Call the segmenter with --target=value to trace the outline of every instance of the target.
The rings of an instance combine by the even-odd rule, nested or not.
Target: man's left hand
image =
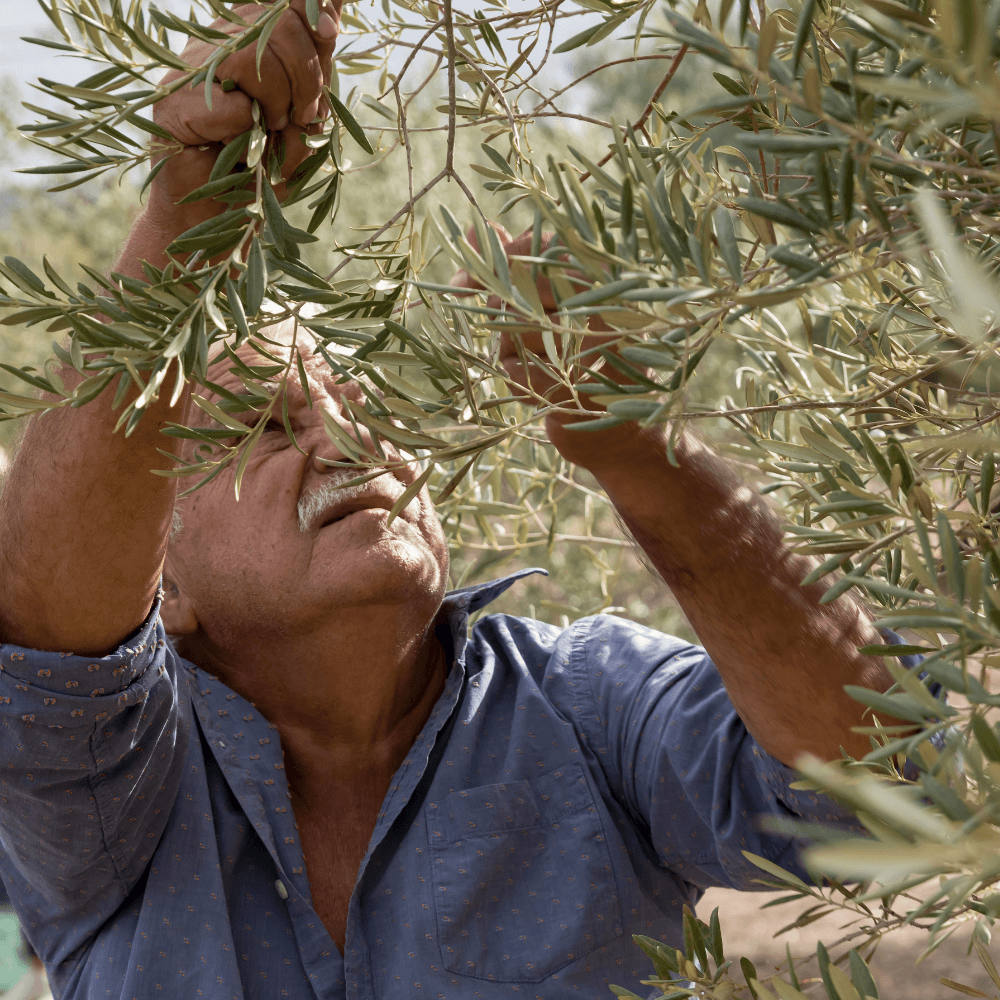
[[[788,548],[778,514],[754,488],[744,485],[733,467],[692,434],[684,432],[675,443],[674,464],[668,461],[665,426],[642,427],[634,421],[594,432],[571,427],[589,417],[598,408],[592,396],[580,392],[575,410],[570,405],[546,415],[546,429],[551,442],[565,458],[588,469],[602,486],[628,528],[662,576],[721,673],[730,697],[750,732],[769,753],[790,766],[806,751],[829,760],[840,756],[841,746],[860,757],[868,751],[868,739],[852,731],[861,722],[862,708],[845,694],[843,686],[851,684],[885,690],[891,682],[880,660],[860,656],[857,647],[880,641],[865,611],[847,595],[827,605],[818,603],[829,584],[800,585],[815,563]],[[523,395],[526,385],[550,403],[569,403],[574,395],[568,384],[558,383],[542,365],[521,359],[519,344],[540,358],[547,357],[540,329],[526,325],[516,333],[501,332],[499,354],[515,394]],[[614,345],[620,337],[592,315],[580,350]],[[509,257],[531,255],[531,232],[512,239],[495,226]],[[558,311],[548,281],[541,277],[537,288],[547,314]],[[629,378],[608,363],[600,373],[625,385]],[[483,287],[463,271],[452,281],[463,288]],[[595,380],[585,370],[571,368],[569,383]],[[500,299],[491,297],[488,305],[499,309]]]
[[[576,352],[582,359],[566,367],[567,382],[554,379],[551,366],[533,359],[547,359],[542,329],[527,323],[518,326],[513,316],[500,330],[498,348],[499,360],[506,373],[512,395],[538,399],[561,407],[547,414],[545,427],[549,438],[562,455],[573,463],[586,467],[621,453],[622,445],[641,431],[635,422],[597,432],[573,430],[569,425],[600,416],[605,408],[591,393],[575,391],[575,386],[596,381],[587,368],[599,370],[602,376],[622,385],[636,384],[627,374],[602,359],[601,350],[616,353],[621,335],[610,328],[597,313],[589,317],[587,327],[589,332],[580,337]],[[501,225],[493,223],[493,227],[510,262],[516,264],[515,258],[532,255],[533,233],[530,229],[513,239]],[[559,307],[549,277],[539,272],[536,285],[541,304],[550,320],[557,315]],[[480,290],[484,286],[464,269],[453,277],[451,284],[457,287]],[[543,233],[538,252],[544,252],[552,245],[553,233]],[[478,240],[474,229],[469,229],[466,239],[479,252]],[[500,309],[501,299],[492,294],[486,303],[490,309]],[[583,275],[566,270],[567,280],[583,279]],[[562,333],[554,335],[557,348],[563,350]],[[660,436],[663,429],[651,428],[645,435]]]

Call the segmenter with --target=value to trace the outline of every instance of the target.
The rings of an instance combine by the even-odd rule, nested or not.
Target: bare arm
[[[183,422],[187,405],[186,395],[169,408],[170,383],[129,438],[113,433],[119,411],[112,411],[115,384],[94,401],[78,409],[65,408],[30,419],[0,501],[0,640],[34,648],[98,655],[107,652],[133,632],[149,612],[161,573],[176,492],[176,481],[149,474],[170,464],[157,450],[165,440],[159,432],[167,421]],[[186,147],[157,175],[148,206],[133,227],[115,270],[142,278],[141,260],[163,266],[165,249],[178,234],[225,207],[205,201],[181,208],[175,203],[188,191],[206,181],[220,145],[252,127],[251,100],[258,97],[269,118],[286,128],[287,174],[308,154],[297,138],[319,109],[320,84],[328,82],[340,3],[327,3],[319,31],[312,34],[305,16],[305,0],[297,0],[272,34],[262,80],[256,76],[254,45],[222,63],[220,73],[237,81],[238,90],[214,93],[213,110],[207,109],[201,90],[181,90],[156,108],[157,119]],[[252,18],[261,9],[249,6],[236,11]],[[188,60],[200,62],[205,53],[190,51]],[[66,373],[67,385],[79,375]]]
[[[892,681],[881,660],[859,655],[856,647],[881,641],[864,610],[847,595],[825,606],[818,603],[829,584],[800,585],[816,563],[788,550],[777,513],[755,488],[745,485],[732,467],[692,434],[684,434],[676,449],[679,468],[667,462],[666,431],[661,427],[642,429],[634,422],[603,431],[572,431],[566,423],[579,418],[548,416],[548,436],[563,456],[593,473],[670,589],[719,670],[731,700],[751,733],[770,754],[790,766],[807,751],[826,759],[840,758],[840,747],[860,757],[871,749],[867,738],[850,731],[862,723],[863,707],[845,694],[843,685],[857,685],[885,691]],[[515,392],[528,384],[555,402],[568,400],[569,394],[539,368],[526,363],[513,336],[503,333],[498,350]],[[512,240],[497,226],[509,256],[531,254],[531,231]],[[590,323],[593,346],[604,340],[613,345],[617,338],[596,316]],[[547,353],[540,334],[528,331],[519,336],[524,346],[542,358]],[[551,313],[557,307],[547,280],[541,276],[538,287],[542,304]],[[462,271],[452,281],[460,287],[482,287]],[[608,368],[607,376],[626,382],[628,378]]]
[[[138,628],[152,604],[163,560],[177,481],[150,475],[149,469],[165,469],[168,463],[156,450],[164,440],[158,432],[166,421],[182,421],[187,403],[185,395],[172,410],[163,398],[153,404],[131,437],[112,433],[120,411],[112,410],[115,382],[94,402],[79,409],[64,408],[30,419],[8,477],[0,506],[0,640],[33,648],[101,655]],[[146,212],[135,225],[118,269],[135,276],[139,259],[156,262],[173,235],[160,221]],[[71,368],[61,373],[69,385],[80,378]]]
[[[776,512],[755,488],[745,485],[732,467],[691,434],[683,435],[676,452],[681,467],[670,466],[666,456],[666,435],[661,427],[641,431],[635,423],[603,432],[579,432],[550,419],[549,436],[565,457],[589,469],[602,485],[632,533],[664,579],[719,670],[734,705],[755,739],[772,755],[790,766],[806,751],[826,759],[839,758],[841,746],[860,757],[871,749],[867,738],[851,732],[851,727],[861,725],[863,708],[842,691],[846,683],[884,690],[892,683],[880,660],[859,655],[856,646],[882,641],[863,610],[847,596],[824,606],[818,603],[828,584],[800,585],[815,563],[788,550]]]

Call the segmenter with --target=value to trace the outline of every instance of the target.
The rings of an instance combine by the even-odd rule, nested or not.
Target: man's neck
[[[443,625],[414,628],[414,622],[401,621],[400,607],[369,608],[359,628],[357,612],[344,622],[328,621],[322,630],[302,635],[247,636],[233,648],[220,649],[200,634],[185,643],[184,655],[249,700],[280,732],[286,770],[293,797],[305,803],[320,803],[332,794],[343,795],[353,790],[368,797],[388,782],[419,734],[443,689],[450,659],[451,640]]]

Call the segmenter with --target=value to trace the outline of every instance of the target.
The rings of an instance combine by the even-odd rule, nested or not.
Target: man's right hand
[[[151,469],[169,469],[173,463],[157,451],[165,445],[160,430],[168,422],[185,422],[188,399],[185,393],[172,409],[167,403],[173,381],[169,378],[162,399],[152,402],[131,437],[113,431],[120,412],[112,409],[117,380],[99,398],[79,409],[64,408],[29,419],[0,501],[0,641],[34,648],[99,656],[112,650],[138,628],[148,614],[160,579],[178,480],[149,474]],[[212,109],[207,107],[203,88],[182,88],[154,109],[154,116],[184,147],[155,178],[149,204],[134,224],[115,271],[142,278],[141,260],[163,267],[165,249],[181,232],[225,208],[211,199],[180,207],[176,202],[206,181],[223,143],[252,128],[252,100],[259,101],[267,126],[282,125],[288,151],[284,169],[291,172],[308,152],[298,139],[321,110],[322,85],[328,82],[341,0],[324,2],[317,31],[308,27],[304,0],[294,0],[271,35],[257,76],[255,43],[220,63],[219,78],[233,80],[237,88],[227,92],[215,84]],[[199,41],[184,51],[188,63],[202,64],[211,48]],[[261,16],[266,9],[253,3],[234,8],[246,21]],[[239,28],[222,19],[213,26],[229,33]],[[80,378],[71,368],[63,373],[68,386]]]
[[[309,25],[303,0],[292,0],[270,37],[257,73],[255,42],[220,62],[212,88],[212,108],[206,105],[204,86],[182,88],[154,106],[154,120],[171,134],[183,148],[178,152],[164,142],[164,152],[175,152],[154,181],[146,215],[159,234],[174,229],[177,234],[225,210],[226,205],[211,198],[182,206],[177,203],[189,192],[207,182],[221,147],[253,128],[252,101],[259,103],[264,127],[273,135],[281,132],[285,153],[283,175],[287,178],[310,152],[300,137],[319,130],[314,121],[327,113],[321,88],[330,82],[333,54],[339,31],[342,0],[328,0],[321,4],[316,30]],[[215,46],[199,40],[190,41],[181,56],[191,66],[200,66],[210,60]],[[267,7],[256,4],[235,5],[233,12],[247,22],[255,22],[267,12]],[[232,36],[245,29],[221,18],[211,27]],[[122,255],[125,266],[146,248],[139,246]],[[174,82],[183,72],[173,69],[163,78],[163,83]],[[222,81],[232,81],[236,89],[223,90]],[[163,254],[160,247],[154,255],[145,254],[146,260]]]

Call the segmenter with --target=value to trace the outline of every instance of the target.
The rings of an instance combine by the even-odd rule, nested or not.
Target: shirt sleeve
[[[3,873],[15,902],[29,900],[35,912],[89,914],[98,919],[109,917],[141,877],[160,838],[177,794],[191,723],[190,698],[180,696],[188,674],[165,637],[157,602],[143,626],[112,654],[99,658],[40,651],[0,643],[0,845],[4,854]]]
[[[827,797],[790,788],[799,776],[760,747],[739,717],[708,654],[701,648],[610,615],[578,621],[563,638],[571,647],[553,660],[571,676],[581,724],[613,793],[644,831],[665,866],[699,887],[719,886],[759,890],[764,873],[745,859],[743,850],[760,855],[809,881],[798,860],[800,842],[761,831],[761,818],[775,816],[834,824],[856,832],[864,831],[847,811]]]

